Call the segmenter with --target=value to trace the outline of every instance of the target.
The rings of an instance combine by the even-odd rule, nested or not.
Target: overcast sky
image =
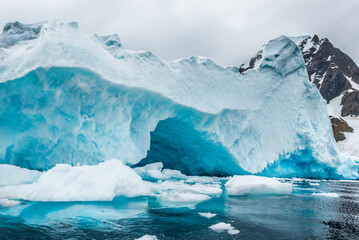
[[[209,57],[221,65],[238,66],[253,56],[262,45],[272,39],[282,35],[294,36],[317,33],[321,37],[327,37],[336,46],[353,58],[359,64],[359,1],[353,0],[224,0],[95,0],[0,0],[0,25],[16,20],[25,23],[31,23],[54,18],[64,22],[77,21],[81,30],[86,33],[110,34],[118,33],[125,48],[133,50],[150,50],[155,54],[167,60],[171,60],[196,55]]]

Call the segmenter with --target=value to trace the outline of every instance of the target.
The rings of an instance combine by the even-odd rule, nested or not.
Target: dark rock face
[[[318,88],[324,99],[329,102],[336,97],[340,96],[343,92],[353,87],[351,82],[359,83],[359,69],[350,57],[332,45],[328,39],[320,39],[316,34],[312,37],[308,37],[296,44],[302,51],[306,65],[310,81],[314,83]]]
[[[345,92],[341,101],[342,108],[341,111],[341,116],[345,117],[346,116],[358,116],[359,114],[359,91],[353,91],[351,92]]]
[[[336,118],[332,116],[330,116],[331,124],[332,122],[332,127],[334,135],[336,142],[341,141],[343,141],[345,138],[345,134],[344,136],[343,132],[353,132],[353,128],[350,127],[346,121],[341,118]]]
[[[330,101],[336,97],[341,95],[344,91],[352,88],[352,86],[343,73],[337,68],[328,68],[321,84],[317,83],[316,84],[319,89],[320,92],[324,99],[329,103]]]
[[[253,69],[255,65],[255,63],[261,59],[262,59],[262,53],[263,53],[262,49],[260,50],[259,50],[255,56],[251,58],[251,59],[248,64],[242,64],[239,68],[239,72],[242,74],[244,74],[244,72],[250,69]]]

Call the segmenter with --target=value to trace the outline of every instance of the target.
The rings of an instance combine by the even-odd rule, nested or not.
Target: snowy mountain
[[[343,151],[355,156],[359,156],[359,152],[356,147],[359,142],[355,139],[359,139],[359,124],[356,119],[359,113],[359,103],[358,99],[359,93],[359,68],[350,57],[337,48],[336,49],[327,38],[320,39],[316,34],[312,36],[306,36],[289,38],[298,45],[302,52],[308,73],[309,81],[315,84],[323,97],[327,102],[327,108],[332,124],[335,139],[338,143],[339,148]],[[257,54],[252,58],[248,64],[243,64],[239,70],[242,74],[248,70],[255,67],[258,61],[262,58],[261,54],[263,50],[259,50]]]
[[[271,176],[291,177],[296,176],[326,178],[358,178],[358,158],[339,153],[334,140],[325,102],[314,84],[309,81],[305,63],[300,48],[289,38],[283,36],[273,40],[264,46],[257,61],[250,65],[245,74],[239,74],[236,68],[224,68],[205,57],[191,57],[171,62],[167,62],[149,52],[131,51],[124,49],[118,36],[88,36],[80,31],[76,23],[65,24],[55,21],[33,24],[7,23],[0,37],[0,163],[11,164],[31,169],[47,170],[59,163],[68,163],[74,165],[91,165],[115,158],[128,165],[140,166],[155,162],[162,162],[164,167],[179,170],[184,174],[199,175],[228,175],[250,173]]]

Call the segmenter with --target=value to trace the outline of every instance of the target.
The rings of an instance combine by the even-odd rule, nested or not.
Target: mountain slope
[[[356,119],[359,113],[359,68],[350,57],[337,48],[333,46],[331,42],[326,38],[321,39],[316,35],[311,36],[303,36],[290,38],[301,49],[308,73],[309,81],[314,83],[320,92],[322,96],[327,102],[327,108],[331,119],[334,136],[339,145],[342,150],[358,157],[359,153],[354,146],[358,143],[356,139],[359,139],[359,129],[354,126],[357,126]],[[250,60],[248,64],[244,64],[238,69],[243,74],[249,69],[254,68],[261,58],[262,50],[259,50],[257,54]]]

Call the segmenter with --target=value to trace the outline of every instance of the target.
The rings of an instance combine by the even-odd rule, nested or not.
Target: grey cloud
[[[359,22],[359,1],[327,0],[238,0],[229,0],[225,1],[215,0],[179,0],[175,1],[163,0],[130,1],[126,0],[106,0],[102,1],[92,0],[55,0],[51,1],[39,0],[0,1],[0,25],[16,20],[27,23],[56,18],[64,22],[77,21],[82,31],[88,33],[109,34],[118,33],[125,48],[137,50],[148,50],[165,59],[169,60],[196,55],[206,56],[211,58],[222,65],[238,65],[247,60],[266,42],[283,34],[291,36],[316,33],[323,37],[327,37],[337,46],[359,63],[359,51],[356,43],[359,38],[358,26]]]

